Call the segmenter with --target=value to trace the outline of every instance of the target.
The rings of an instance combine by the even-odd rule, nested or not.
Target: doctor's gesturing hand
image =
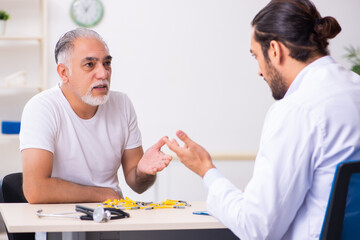
[[[156,175],[157,172],[161,171],[168,166],[171,160],[172,160],[172,156],[166,154],[161,151],[162,146],[164,146],[165,142],[162,137],[158,142],[148,149],[147,149],[137,166],[138,173],[144,173],[150,175]]]
[[[210,154],[201,146],[190,139],[183,131],[179,130],[176,134],[179,139],[184,142],[184,146],[181,147],[175,139],[170,140],[166,137],[163,138],[169,149],[176,153],[182,163],[191,170],[198,175],[203,178],[206,172],[210,169],[215,167],[212,161]]]

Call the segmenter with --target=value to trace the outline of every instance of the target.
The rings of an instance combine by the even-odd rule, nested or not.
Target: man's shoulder
[[[60,90],[58,86],[56,86],[51,88],[50,88],[43,91],[35,95],[31,100],[38,101],[40,101],[44,99],[55,99],[59,97],[59,94]]]
[[[27,103],[25,107],[25,108],[29,108],[34,109],[40,108],[44,109],[44,108],[56,105],[58,105],[61,91],[60,90],[58,86],[51,88],[43,91],[37,94],[30,99]]]

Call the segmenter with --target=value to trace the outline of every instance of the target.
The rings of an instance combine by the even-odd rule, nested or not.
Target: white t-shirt
[[[113,189],[121,194],[117,174],[117,172],[121,164],[122,155],[124,150],[131,149],[141,146],[141,135],[138,128],[136,115],[132,104],[127,96],[123,93],[111,91],[108,101],[104,104],[100,105],[95,115],[90,119],[82,119],[78,117],[63,94],[59,86],[58,86],[42,92],[33,97],[26,105],[24,109],[21,122],[20,141],[20,150],[31,148],[43,149],[53,153],[53,167],[51,176],[83,185],[94,186],[108,187]]]

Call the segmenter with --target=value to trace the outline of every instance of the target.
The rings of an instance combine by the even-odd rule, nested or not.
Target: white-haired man
[[[99,202],[109,199],[118,199],[122,197],[117,175],[118,168],[122,165],[126,182],[135,192],[142,193],[154,183],[157,172],[162,170],[171,162],[171,157],[160,151],[165,141],[161,140],[144,153],[142,148],[141,137],[134,109],[129,99],[125,94],[109,90],[112,70],[111,65],[112,58],[109,53],[108,47],[99,34],[92,30],[79,28],[66,33],[61,37],[56,45],[55,58],[57,65],[57,72],[61,79],[60,84],[33,97],[24,108],[20,136],[20,149],[22,154],[23,168],[23,188],[26,199],[31,203],[90,202]]]

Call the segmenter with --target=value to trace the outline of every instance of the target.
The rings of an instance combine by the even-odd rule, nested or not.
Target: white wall
[[[94,29],[102,35],[109,45],[113,59],[112,89],[126,92],[132,100],[138,115],[139,125],[143,135],[143,144],[146,149],[164,135],[174,136],[175,131],[180,128],[188,132],[190,136],[212,152],[241,151],[257,151],[263,121],[267,110],[273,102],[268,86],[257,74],[257,64],[249,54],[250,40],[250,23],[255,14],[269,1],[265,0],[242,1],[237,0],[102,0],[105,10],[104,18]],[[356,24],[360,22],[360,0],[314,0],[323,16],[330,15],[336,17],[344,30],[329,44],[332,56],[347,67],[351,65],[342,57],[345,53],[344,47],[351,44],[359,46],[360,32]],[[150,191],[141,197],[134,194],[124,187],[125,194],[135,198],[174,197],[190,200],[204,199],[205,193],[200,178],[192,174],[179,163],[174,161],[169,168],[159,175],[159,181]],[[69,11],[72,0],[48,0],[49,68],[49,86],[53,86],[58,80],[53,54],[55,43],[63,33],[76,27],[70,18]],[[240,187],[244,187],[251,176],[253,163],[248,161],[238,162],[226,162],[220,161],[215,164]]]

